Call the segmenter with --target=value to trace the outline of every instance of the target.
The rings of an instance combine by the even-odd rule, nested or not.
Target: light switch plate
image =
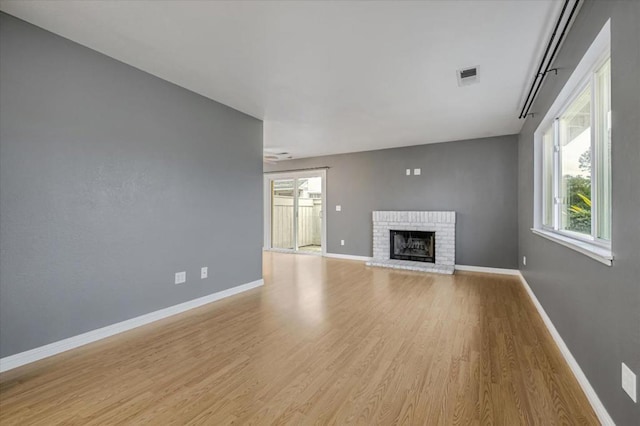
[[[186,282],[186,271],[181,272],[175,273],[175,284],[181,284]]]
[[[341,246],[344,246],[345,244],[345,240],[341,240]]]
[[[415,168],[414,171],[414,175],[417,176],[421,175],[421,168]]]
[[[409,176],[411,175],[411,169],[406,169],[406,175]]]
[[[621,367],[622,383],[622,387],[629,396],[634,402],[637,402],[637,380],[636,376],[630,368],[623,362]]]
[[[205,279],[208,278],[208,267],[202,267],[201,270],[201,279]]]
[[[341,205],[336,205],[336,211],[341,211]]]

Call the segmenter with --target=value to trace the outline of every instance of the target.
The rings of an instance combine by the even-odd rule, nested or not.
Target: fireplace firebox
[[[424,262],[431,263],[435,263],[435,232],[419,231],[390,230],[390,258],[393,259]]]

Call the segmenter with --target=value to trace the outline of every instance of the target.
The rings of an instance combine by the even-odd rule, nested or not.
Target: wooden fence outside
[[[298,205],[299,210],[298,219],[298,238],[300,247],[312,245],[321,246],[322,212],[322,200],[313,198],[298,198]],[[272,234],[271,245],[275,248],[294,248],[293,222],[294,206],[294,202],[293,197],[285,196],[273,196],[272,223]]]

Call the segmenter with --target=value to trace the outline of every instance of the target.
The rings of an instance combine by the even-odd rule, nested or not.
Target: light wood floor
[[[364,267],[363,263],[312,256],[269,253],[265,255],[265,286],[0,375],[0,425],[209,424],[397,424],[428,425],[485,424],[515,425],[598,424],[597,419],[516,277],[467,273],[445,276]]]

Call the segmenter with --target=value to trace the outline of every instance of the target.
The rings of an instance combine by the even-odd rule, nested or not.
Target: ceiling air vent
[[[274,149],[264,149],[263,161],[267,163],[274,163],[281,160],[288,159],[292,158],[291,154],[287,152]]]
[[[471,67],[457,70],[457,78],[459,86],[464,86],[476,83],[479,81],[479,66],[474,66],[476,67]]]

